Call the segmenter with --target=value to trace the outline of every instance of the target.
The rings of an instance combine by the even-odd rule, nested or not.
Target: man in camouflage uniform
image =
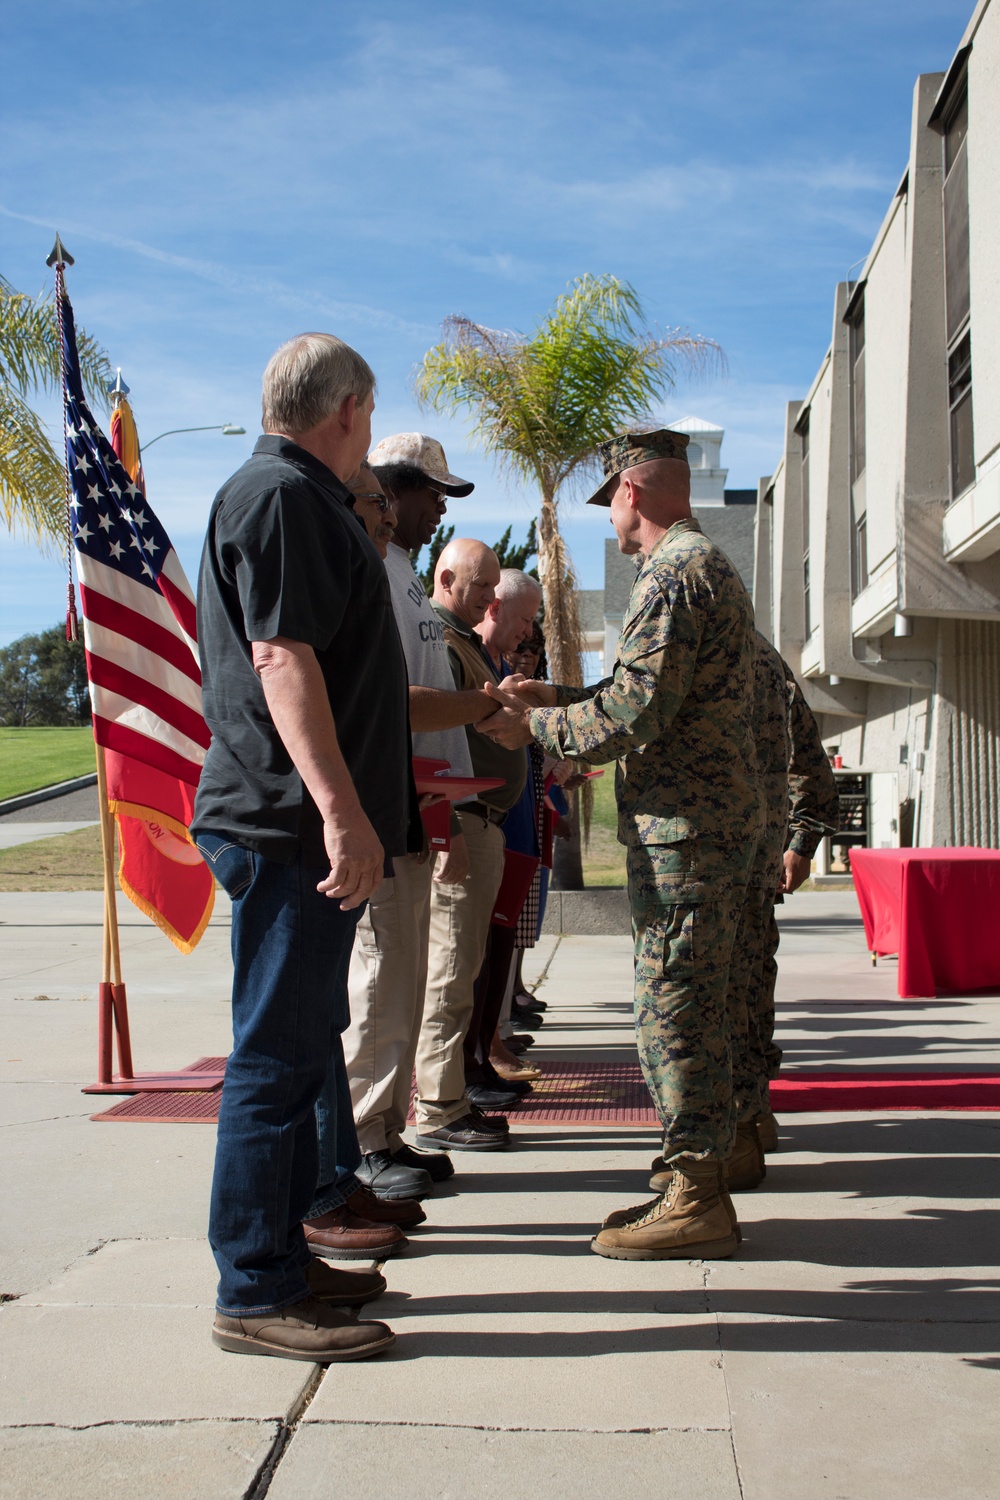
[[[733,1052],[733,1084],[737,1115],[735,1151],[728,1167],[728,1185],[733,1191],[754,1188],[763,1180],[766,1168],[756,1122],[768,1111],[768,1084],[759,1011],[765,936],[773,919],[774,900],[782,877],[782,858],[786,840],[788,813],[788,770],[790,747],[785,663],[773,645],[756,631],[753,719],[753,731],[758,775],[764,803],[764,822],[747,882],[730,971],[729,1007]]]
[[[782,660],[787,698],[790,753],[788,768],[788,819],[781,875],[777,888],[776,903],[793,893],[810,874],[811,861],[822,838],[836,832],[839,822],[838,791],[832,767],[822,743],[817,722],[790,667]],[[769,1080],[778,1077],[782,1054],[773,1039],[775,1022],[775,992],[779,935],[774,909],[774,901],[764,910],[758,985],[754,1004],[763,1077]],[[776,1149],[777,1141],[765,1087],[763,1097],[761,1132],[765,1150]]]
[[[732,1150],[735,1126],[727,994],[730,958],[762,816],[751,729],[754,659],[752,603],[734,567],[691,517],[686,435],[666,431],[622,435],[599,446],[606,479],[589,503],[608,505],[622,552],[643,557],[632,591],[612,677],[593,690],[523,684],[514,692],[487,688],[506,707],[479,727],[511,747],[534,738],[551,754],[596,764],[615,759],[620,841],[624,843],[635,941],[635,1016],[640,1062],[664,1128],[666,1159],[673,1169],[669,1191],[621,1224],[601,1229],[591,1248],[611,1258],[638,1259],[730,1255],[738,1242],[734,1216],[722,1182],[723,1167]]]
[[[774,906],[807,879],[819,840],[836,829],[838,818],[836,782],[815,721],[792,670],[770,642],[758,632],[753,726],[759,778],[765,802],[765,821],[747,886],[730,973],[730,1022],[733,1041],[734,1094],[737,1100],[737,1140],[727,1179],[732,1190],[756,1187],[764,1176],[763,1153],[777,1147],[776,1131],[769,1101],[768,1081],[778,1075],[782,1054],[774,1043],[776,962],[779,935]]]

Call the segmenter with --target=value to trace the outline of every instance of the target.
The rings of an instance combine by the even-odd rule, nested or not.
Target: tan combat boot
[[[632,1222],[641,1217],[652,1208],[657,1199],[628,1208],[613,1211],[603,1221],[602,1228],[613,1228]],[[719,1191],[738,1244],[742,1243],[743,1237],[734,1206],[725,1184],[725,1165],[719,1162],[718,1173]],[[665,1181],[663,1191],[669,1186],[673,1175],[672,1168],[663,1164],[661,1159],[661,1174]]]
[[[731,1191],[747,1191],[758,1187],[766,1176],[766,1165],[755,1121],[749,1121],[737,1125],[733,1150],[726,1163],[726,1186]]]
[[[594,1252],[607,1258],[633,1260],[649,1260],[679,1258],[724,1258],[736,1252],[737,1240],[720,1188],[719,1162],[711,1158],[699,1160],[685,1156],[676,1161],[667,1193],[648,1204],[641,1215],[624,1223],[602,1228],[590,1245]]]
[[[764,1153],[773,1153],[780,1150],[775,1117],[772,1112],[769,1110],[757,1117],[756,1121],[761,1147]]]

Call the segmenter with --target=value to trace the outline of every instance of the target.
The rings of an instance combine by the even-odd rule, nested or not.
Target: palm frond
[[[50,547],[62,539],[65,532],[65,479],[63,465],[53,448],[38,417],[11,390],[0,387],[0,515],[9,530],[19,530],[45,547]]]
[[[0,385],[12,386],[24,396],[33,389],[51,390],[59,387],[61,370],[57,314],[53,294],[36,299],[16,291],[6,279],[0,276]],[[83,329],[77,329],[77,336],[81,373],[90,401],[106,410],[108,402],[106,386],[111,376],[111,368],[106,353]]]

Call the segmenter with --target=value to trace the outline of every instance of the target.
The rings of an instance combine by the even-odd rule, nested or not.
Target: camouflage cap
[[[625,470],[648,461],[664,459],[677,459],[687,463],[686,449],[689,441],[688,435],[671,429],[661,429],[656,431],[636,433],[629,432],[617,435],[598,445],[598,454],[602,462],[605,480],[586,503],[609,506],[611,502],[607,492],[612,480]]]

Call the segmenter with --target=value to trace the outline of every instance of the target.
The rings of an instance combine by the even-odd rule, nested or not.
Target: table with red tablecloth
[[[963,848],[852,849],[851,867],[870,952],[880,955],[899,953],[898,993],[903,999],[1000,988],[1000,850]]]

